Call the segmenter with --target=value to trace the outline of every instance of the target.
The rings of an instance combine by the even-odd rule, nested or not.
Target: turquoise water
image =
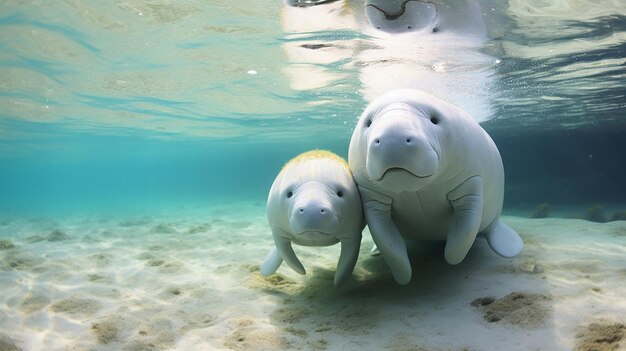
[[[441,43],[431,42],[386,45],[388,39],[376,37],[358,17],[359,4],[354,0],[327,18],[313,15],[318,21],[293,20],[292,9],[278,1],[92,2],[56,1],[49,2],[4,1],[0,5],[0,206],[4,213],[95,209],[118,210],[244,199],[263,200],[281,164],[299,153],[312,148],[330,149],[346,157],[349,138],[359,115],[378,90],[408,85],[433,90],[473,112],[500,147],[507,172],[507,210],[549,202],[570,206],[621,203],[626,195],[623,179],[626,98],[624,92],[626,34],[625,7],[619,0],[594,4],[585,1],[539,2],[484,2],[488,39],[463,46],[451,55]],[[408,83],[393,76],[396,67],[405,68],[398,75],[424,74]],[[438,46],[429,55],[423,55],[428,45]]]

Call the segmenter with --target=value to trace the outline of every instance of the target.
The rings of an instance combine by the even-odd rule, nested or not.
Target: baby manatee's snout
[[[290,218],[290,225],[294,233],[300,234],[309,231],[313,231],[331,234],[337,231],[339,222],[337,215],[333,209],[331,202],[324,198],[326,194],[313,194],[310,192],[302,194],[301,199],[297,199],[292,211]]]

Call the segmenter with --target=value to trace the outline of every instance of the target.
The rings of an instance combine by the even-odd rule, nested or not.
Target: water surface
[[[440,41],[391,40],[377,35],[358,21],[358,1],[313,7],[325,16],[294,27],[292,9],[278,1],[239,2],[217,1],[85,2],[63,1],[48,2],[6,1],[0,5],[0,162],[0,206],[5,209],[56,208],[63,204],[120,206],[126,204],[169,203],[235,197],[263,198],[280,165],[296,154],[311,148],[329,149],[345,156],[351,132],[361,111],[380,89],[405,84],[436,91],[472,111],[496,140],[507,168],[507,207],[549,201],[571,204],[620,201],[626,194],[623,178],[626,97],[624,91],[626,32],[626,8],[620,1],[604,1],[600,4],[580,0],[545,3],[540,1],[483,1],[488,33],[486,40],[462,44],[459,38],[450,45],[465,48],[456,56]],[[384,78],[392,74],[414,74],[409,83]],[[441,50],[425,56],[420,50],[435,47]],[[331,6],[344,6],[342,11],[328,15]]]

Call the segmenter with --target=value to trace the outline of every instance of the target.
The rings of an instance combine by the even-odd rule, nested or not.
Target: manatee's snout
[[[293,207],[290,218],[290,225],[294,233],[300,234],[309,231],[321,232],[327,234],[335,233],[338,229],[339,223],[338,216],[333,207],[330,201],[326,200],[322,194],[313,194],[309,193],[301,194]]]
[[[438,164],[438,158],[427,136],[423,131],[415,129],[401,123],[388,123],[376,127],[368,139],[368,152],[366,162],[366,169],[372,180],[382,180],[388,172],[392,172],[398,170],[408,172],[418,177],[427,177],[431,175],[436,171]]]
[[[438,16],[437,7],[432,3],[424,1],[418,1],[406,0],[400,3],[398,1],[376,0],[367,0],[365,6],[365,11],[370,24],[375,28],[382,31],[392,33],[398,33],[423,30],[432,26],[436,23]]]

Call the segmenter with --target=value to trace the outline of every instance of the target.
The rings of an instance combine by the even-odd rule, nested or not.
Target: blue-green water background
[[[241,200],[264,201],[271,182],[284,162],[301,152],[313,148],[329,149],[345,157],[354,124],[367,102],[360,91],[359,66],[347,61],[315,64],[337,77],[332,83],[311,90],[294,90],[284,69],[291,63],[282,46],[297,40],[336,43],[358,39],[367,41],[367,36],[355,30],[320,30],[295,38],[281,27],[281,1],[248,2],[216,1],[83,2],[77,1],[0,1],[0,212],[5,213],[50,213],[92,210],[119,211]],[[626,88],[626,5],[619,1],[592,2],[570,1],[552,3],[501,1],[501,15],[509,20],[487,44],[485,51],[502,61],[492,75],[495,87],[489,97],[493,115],[482,126],[492,135],[502,154],[507,177],[505,211],[532,207],[547,202],[557,206],[582,207],[594,204],[618,207],[626,200]]]

